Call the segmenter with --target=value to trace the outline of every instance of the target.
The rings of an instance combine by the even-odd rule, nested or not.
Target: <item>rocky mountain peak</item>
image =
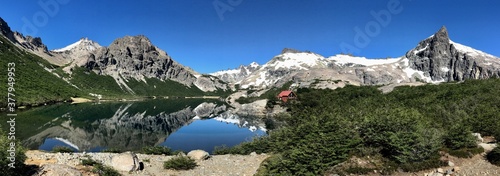
[[[449,41],[449,37],[447,29],[445,26],[442,26],[439,30],[439,31],[434,34],[434,37],[439,41],[445,41],[443,42]]]
[[[290,53],[300,53],[301,51],[294,49],[288,48],[284,48],[281,53],[281,54]]]
[[[123,50],[123,52],[125,52],[130,56],[134,55],[134,54],[154,52],[153,54],[157,55],[161,55],[157,52],[160,50],[156,48],[146,36],[142,35],[137,35],[139,36],[126,36],[122,38],[116,39],[109,47],[110,50]],[[167,56],[166,55],[166,52],[165,54],[161,54]]]
[[[69,51],[76,52],[85,51],[90,52],[102,47],[103,46],[99,45],[97,42],[87,39],[89,38],[83,37],[85,38],[82,38],[78,41],[74,43],[63,48],[52,50],[54,52],[62,52]]]
[[[452,42],[449,37],[448,32],[444,25],[440,30],[430,37],[422,41],[413,49],[406,53],[406,57],[409,61],[409,67],[417,71],[421,71],[425,77],[430,77],[434,82],[457,81],[461,81],[465,79],[481,79],[490,77],[496,75],[500,75],[498,69],[492,67],[493,63],[498,61],[494,60],[490,60],[493,56],[460,44]]]
[[[12,32],[10,28],[6,22],[0,17],[0,32],[4,35],[11,33],[12,33]]]
[[[7,22],[5,22],[0,16],[0,34],[5,36],[10,40],[14,42],[15,42],[15,41],[12,30],[11,29],[8,25]]]
[[[147,45],[151,46],[152,44],[150,40],[146,36],[142,35],[138,35],[136,36],[124,36],[126,37],[116,39],[111,45]]]

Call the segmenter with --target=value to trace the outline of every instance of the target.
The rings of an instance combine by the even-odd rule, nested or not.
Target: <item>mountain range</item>
[[[457,81],[462,81],[466,79],[484,79],[492,77],[500,77],[500,59],[494,56],[450,40],[447,29],[443,26],[438,32],[420,42],[416,47],[399,58],[370,59],[341,54],[326,57],[310,52],[303,52],[291,49],[284,49],[281,54],[276,56],[263,65],[254,67],[244,66],[234,70],[221,71],[211,74],[231,83],[239,84],[241,88],[254,88],[263,89],[271,87],[278,87],[292,80],[299,87],[332,88],[342,87],[347,84],[358,85],[374,85],[403,84],[416,82],[435,83]]]
[[[343,54],[327,57],[308,51],[300,51],[286,48],[280,53],[262,66],[254,62],[248,65],[242,65],[236,69],[219,71],[211,74],[201,74],[175,61],[164,51],[154,45],[147,37],[142,35],[119,38],[106,47],[85,37],[63,48],[49,51],[40,38],[28,36],[12,31],[6,22],[0,18],[0,50],[3,62],[18,62],[23,72],[36,72],[40,82],[34,81],[31,74],[23,73],[26,78],[18,84],[31,84],[31,86],[20,85],[21,92],[27,94],[23,96],[37,96],[33,98],[21,98],[21,102],[26,101],[31,104],[65,100],[70,96],[90,96],[119,97],[123,95],[138,96],[171,96],[226,95],[238,89],[267,89],[284,85],[291,82],[293,87],[335,88],[347,85],[402,85],[415,82],[434,83],[458,81],[469,79],[484,79],[492,77],[500,77],[500,58],[452,41],[449,37],[447,29],[443,26],[439,31],[418,43],[415,48],[396,58],[372,59]],[[38,93],[34,90],[41,87],[48,91]],[[47,81],[55,83],[44,87]],[[28,83],[23,81],[33,81]]]

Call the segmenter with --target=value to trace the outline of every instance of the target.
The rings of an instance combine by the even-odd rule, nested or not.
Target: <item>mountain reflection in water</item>
[[[66,146],[78,151],[98,152],[110,148],[122,151],[137,151],[146,146],[168,146],[175,150],[189,151],[195,149],[201,149],[211,152],[215,146],[233,146],[257,136],[265,135],[266,130],[263,122],[256,118],[244,118],[230,113],[222,102],[205,102],[201,99],[177,99],[175,100],[150,100],[138,102],[113,102],[98,104],[63,104],[36,108],[20,113],[18,118],[19,130],[19,138],[23,140],[23,145],[31,149],[51,150],[56,146]]]

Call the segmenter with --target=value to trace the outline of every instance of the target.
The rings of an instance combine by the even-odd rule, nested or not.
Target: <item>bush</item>
[[[26,158],[25,151],[26,153],[26,149],[22,147],[20,143],[16,141],[15,140],[15,161],[13,165],[15,168],[12,168],[8,165],[12,163],[8,157],[11,156],[11,153],[7,151],[11,149],[10,148],[11,142],[14,142],[10,140],[4,132],[0,130],[0,175],[23,175],[25,174],[21,174],[26,172],[24,162]]]
[[[381,147],[381,151],[382,155],[400,163],[407,163],[420,162],[429,159],[432,155],[436,153],[441,146],[442,132],[436,129],[432,128],[427,124],[422,122],[423,116],[417,111],[409,109],[393,108],[395,109],[377,110],[374,111],[374,116],[365,119],[361,129],[361,136],[364,140],[364,145],[370,147]]]
[[[473,157],[473,156],[481,153],[485,151],[484,150],[482,147],[476,147],[474,148],[465,148],[454,150],[452,150],[448,151],[449,154],[456,157],[463,158],[469,158]]]
[[[183,170],[189,170],[195,168],[197,165],[194,159],[189,158],[191,157],[185,156],[175,156],[175,157],[169,160],[164,162],[164,169]]]
[[[147,146],[149,147],[144,147],[143,146],[142,151],[144,154],[157,155],[171,155],[175,154],[170,148],[162,146],[151,146],[153,147]]]
[[[100,152],[107,153],[122,153],[122,150],[115,148],[107,148],[109,149],[105,149]]]
[[[452,126],[445,138],[445,145],[449,148],[454,150],[464,148],[472,148],[476,146],[476,140],[474,136],[472,134],[472,130],[471,132],[470,128],[462,124],[464,123],[459,123],[459,124]]]
[[[99,164],[94,164],[92,172],[99,174],[99,176],[121,176],[121,174],[117,171],[111,167],[102,165],[103,164],[97,163]]]
[[[64,146],[57,146],[53,148],[52,151],[54,153],[73,153],[74,151],[74,150],[68,147]]]
[[[81,159],[81,164],[85,166],[93,166],[99,163],[94,160],[89,158],[87,159]]]
[[[495,148],[486,155],[486,159],[491,163],[495,165],[500,166],[500,146]]]
[[[438,167],[448,166],[448,162],[442,161],[437,157],[435,157],[422,161],[418,162],[406,163],[402,164],[399,166],[403,171],[408,172],[417,172],[423,170],[434,168],[440,168]],[[439,156],[437,154],[433,156]]]

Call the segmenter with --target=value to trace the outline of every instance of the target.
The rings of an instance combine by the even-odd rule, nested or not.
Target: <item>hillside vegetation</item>
[[[34,105],[54,101],[61,101],[68,100],[73,96],[81,96],[83,93],[77,89],[71,86],[66,82],[45,70],[43,67],[52,68],[54,67],[46,61],[41,58],[30,53],[22,50],[11,44],[8,40],[3,37],[0,37],[0,64],[2,69],[0,71],[0,82],[5,85],[0,86],[0,92],[2,92],[0,106],[2,107],[6,107],[7,93],[7,63],[15,63],[15,86],[14,84],[16,98],[14,97],[18,106],[29,105]]]
[[[103,99],[115,99],[145,97],[156,96],[172,96],[176,97],[197,96],[209,95],[216,96],[228,96],[232,91],[226,91],[218,90],[214,92],[204,92],[195,86],[186,86],[177,82],[169,80],[162,81],[157,79],[150,78],[146,78],[146,82],[133,80],[129,80],[127,83],[134,93],[131,93],[122,89],[111,76],[99,75],[84,68],[76,67],[71,75],[64,72],[61,67],[49,63],[40,57],[23,50],[15,46],[8,40],[2,36],[0,39],[0,63],[1,67],[0,76],[0,82],[7,84],[8,63],[15,63],[15,91],[17,106],[34,106],[46,103],[69,101],[71,97],[76,97],[93,98],[89,93],[102,95]],[[7,103],[7,86],[0,86],[0,92],[4,92],[1,97],[0,107],[6,107]],[[68,82],[64,81],[62,77],[66,78]]]
[[[439,151],[451,151],[481,152],[475,146],[475,139],[471,133],[473,132],[500,137],[500,123],[499,119],[500,109],[500,79],[489,79],[487,80],[472,80],[461,83],[449,83],[438,85],[428,85],[416,87],[398,87],[391,93],[383,94],[374,86],[350,86],[334,90],[298,89],[297,93],[299,100],[288,105],[292,113],[279,115],[274,117],[285,122],[286,126],[270,132],[269,136],[259,138],[232,148],[218,148],[216,153],[221,154],[227,153],[248,154],[252,151],[270,153],[274,155],[262,164],[259,174],[264,175],[317,175],[331,172],[332,167],[345,161],[352,156],[379,158],[382,164],[377,169],[385,174],[389,174],[399,168],[409,172],[432,167],[438,167],[445,163],[439,160]],[[356,173],[366,168],[355,168],[352,172]]]

